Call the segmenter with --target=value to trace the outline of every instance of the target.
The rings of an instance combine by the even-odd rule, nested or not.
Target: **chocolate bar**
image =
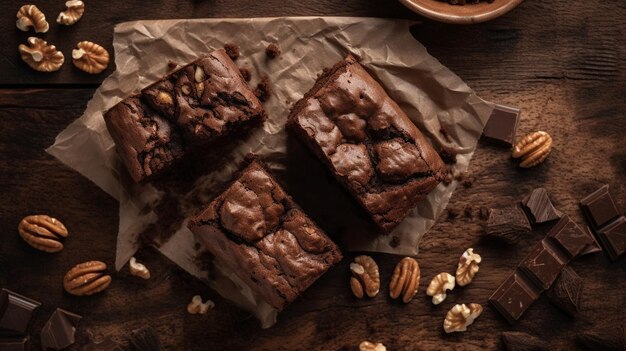
[[[534,190],[522,200],[522,206],[531,223],[534,224],[538,224],[547,222],[561,218],[564,214],[554,207],[549,197],[545,188],[538,188]]]
[[[611,261],[615,261],[626,253],[626,218],[621,212],[612,196],[608,184],[603,186],[588,196],[581,200],[580,206],[585,216],[602,247],[609,257]]]
[[[0,339],[0,351],[30,351],[30,341],[28,336],[25,337],[19,338],[4,339]]]
[[[592,238],[571,220],[569,216],[564,216],[548,233],[544,239],[536,245],[516,269],[496,290],[489,299],[492,306],[508,321],[512,323],[519,319],[524,313],[539,297],[542,292],[550,288],[564,267],[585,248],[593,242]]]
[[[7,289],[3,289],[0,293],[0,330],[18,333],[19,334],[26,334],[35,309],[36,309],[42,304],[36,301],[18,294]]]
[[[75,334],[78,323],[82,317],[73,313],[57,308],[44,326],[41,332],[41,344],[44,349],[60,350],[68,347],[75,343]]]
[[[495,143],[511,147],[515,141],[515,136],[520,114],[520,109],[515,108],[502,105],[495,105],[494,109],[491,114],[489,119],[483,130],[483,137],[486,139]]]

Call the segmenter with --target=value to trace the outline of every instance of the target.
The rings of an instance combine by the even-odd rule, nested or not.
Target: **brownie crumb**
[[[281,51],[277,44],[273,43],[270,43],[267,47],[265,51],[267,56],[269,59],[273,59],[277,57],[281,54]]]
[[[473,206],[471,205],[466,205],[464,209],[464,213],[465,217],[472,218],[473,216]]]
[[[450,148],[445,148],[445,147],[440,150],[439,155],[442,160],[447,164],[452,164],[456,163],[456,159],[457,153],[456,151]]]
[[[467,188],[471,188],[475,180],[475,178],[469,171],[465,171],[457,176],[456,179],[461,182],[464,187]]]
[[[442,182],[446,185],[446,186],[451,184],[453,180],[453,177],[451,173],[449,172],[447,172]]]
[[[459,208],[455,207],[449,207],[448,210],[448,218],[456,218],[460,215],[461,211]]]
[[[266,76],[264,76],[261,81],[262,82],[259,82],[255,90],[254,89],[254,93],[260,101],[265,102],[271,97],[272,93],[271,87],[269,82],[269,78]]]
[[[399,237],[397,236],[393,236],[389,244],[392,248],[396,248],[399,245],[400,241]]]
[[[178,66],[179,65],[175,62],[171,60],[169,60],[167,64],[168,71],[171,71],[177,68]]]
[[[234,61],[235,61],[239,58],[240,54],[240,52],[238,46],[231,43],[228,43],[224,45],[224,48],[228,56]]]
[[[239,70],[245,81],[248,82],[251,80],[251,73],[248,69],[244,68],[240,68]]]

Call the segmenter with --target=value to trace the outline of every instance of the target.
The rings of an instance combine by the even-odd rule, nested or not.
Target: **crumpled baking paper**
[[[457,162],[450,167],[454,175],[466,170],[484,126],[493,108],[492,104],[480,99],[461,79],[428,54],[425,48],[411,36],[409,29],[413,22],[404,20],[343,17],[290,17],[284,18],[169,20],[140,21],[121,23],[114,28],[115,70],[95,92],[83,115],[61,132],[47,152],[88,178],[120,202],[116,262],[116,269],[120,269],[139,248],[139,236],[151,231],[154,246],[164,255],[190,273],[206,282],[219,293],[255,315],[266,328],[275,323],[278,312],[262,301],[229,270],[212,263],[186,226],[186,217],[211,200],[240,166],[245,155],[252,152],[268,163],[280,182],[319,184],[314,195],[295,191],[309,204],[308,196],[319,196],[320,207],[333,202],[334,194],[322,194],[325,188],[338,189],[331,176],[299,180],[289,179],[289,153],[293,148],[284,127],[291,105],[313,86],[314,80],[323,68],[331,66],[349,53],[355,54],[419,128],[436,146],[457,152]],[[208,52],[222,47],[227,43],[235,43],[241,49],[241,58],[235,62],[253,73],[252,87],[264,75],[268,75],[273,91],[271,99],[264,104],[270,119],[242,141],[233,141],[226,155],[215,155],[215,167],[187,181],[186,185],[171,191],[154,183],[132,184],[124,171],[102,117],[103,113],[125,97],[157,80],[168,72],[168,61],[185,64]],[[352,207],[342,213],[317,211],[318,206],[309,206],[320,217],[325,230],[348,250],[378,251],[403,255],[416,255],[419,242],[445,208],[457,184],[454,180],[449,186],[441,184],[388,236],[368,235],[367,225],[349,223]],[[283,52],[276,60],[266,59],[265,48],[271,42],[277,43]],[[169,218],[168,226],[158,225],[165,213]],[[298,164],[318,162],[312,155]]]

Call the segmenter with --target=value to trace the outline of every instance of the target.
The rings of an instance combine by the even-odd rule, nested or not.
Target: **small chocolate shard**
[[[488,235],[501,239],[509,243],[514,243],[531,231],[531,226],[526,216],[521,208],[515,205],[516,206],[511,206],[493,209],[489,209],[489,216],[486,231]]]
[[[510,147],[512,147],[515,141],[515,136],[520,114],[520,110],[516,108],[502,105],[495,105],[494,109],[491,114],[483,131],[483,138],[498,144]]]
[[[577,334],[577,343],[584,347],[586,350],[595,351],[621,351],[626,350],[626,328],[623,326],[603,328],[595,328],[591,330]]]
[[[540,224],[558,219],[562,217],[563,213],[554,207],[545,188],[536,188],[522,200],[522,206],[529,219],[532,224]]]
[[[520,332],[502,332],[502,338],[503,342],[507,351],[544,351],[549,350],[549,346],[544,340],[526,333]]]
[[[60,350],[66,348],[75,343],[75,335],[78,323],[83,318],[78,315],[59,308],[57,308],[44,326],[41,332],[41,344],[44,349]]]
[[[25,337],[17,338],[12,338],[0,339],[0,351],[30,351],[30,340],[28,336]]]
[[[144,326],[131,332],[130,339],[131,344],[139,351],[158,351],[161,349],[160,342],[157,332],[150,326]]]
[[[0,293],[0,331],[14,332],[20,334],[28,334],[28,328],[34,312],[41,304],[41,303],[16,293],[7,289],[3,289]]]
[[[547,298],[557,307],[572,317],[576,316],[580,311],[580,307],[583,288],[583,281],[581,277],[577,275],[573,269],[569,267],[565,267],[554,284],[546,293]]]

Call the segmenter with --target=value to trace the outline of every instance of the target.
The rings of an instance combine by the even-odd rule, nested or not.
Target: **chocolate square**
[[[500,285],[489,299],[489,301],[505,318],[510,324],[519,319],[523,314],[539,297],[540,292],[525,281],[525,277],[516,271],[511,275]]]
[[[560,256],[549,244],[547,240],[540,241],[520,264],[519,269],[525,273],[534,283],[538,287],[544,290],[548,289],[556,279],[563,268],[569,261],[565,258]]]
[[[582,230],[570,217],[566,215],[548,232],[547,237],[548,238],[553,241],[568,254],[568,259],[571,259],[577,256],[586,248],[595,243],[590,234]]]
[[[34,311],[36,309],[41,305],[41,303],[6,289],[2,289],[0,293],[0,330],[4,330],[21,334],[27,334],[28,327]]]
[[[536,224],[544,223],[558,219],[562,217],[564,214],[554,207],[545,188],[538,188],[534,190],[522,200],[522,206],[531,223]]]
[[[75,343],[75,333],[79,322],[82,317],[73,313],[57,308],[44,326],[41,332],[41,343],[44,348],[57,350],[64,349]]]
[[[483,137],[498,144],[509,146],[509,147],[513,145],[515,141],[515,136],[520,114],[520,109],[502,105],[496,105],[493,110],[488,121],[483,130]]]
[[[608,183],[588,196],[581,200],[580,205],[592,228],[597,229],[607,224],[620,215],[620,213],[614,200],[610,193]]]
[[[620,215],[620,217],[599,231],[598,236],[603,244],[611,261],[616,261],[620,257],[624,255],[626,251],[626,217]]]

